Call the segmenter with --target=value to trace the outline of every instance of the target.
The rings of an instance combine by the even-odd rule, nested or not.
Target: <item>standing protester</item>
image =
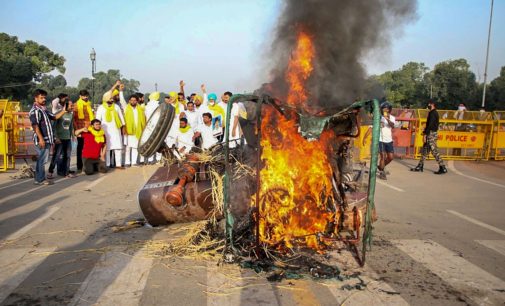
[[[158,107],[159,105],[160,93],[158,92],[154,92],[149,95],[149,100],[147,104],[146,103],[145,112],[146,120],[148,120]]]
[[[115,161],[117,169],[125,169],[121,166],[122,162],[122,150],[123,146],[122,135],[122,130],[125,124],[125,123],[121,109],[115,102],[112,95],[113,91],[108,91],[103,95],[102,104],[97,108],[96,117],[100,121],[105,133],[106,137],[107,152],[106,157],[106,163],[107,167],[111,167],[111,154],[114,154]]]
[[[146,122],[144,111],[138,103],[138,97],[135,95],[131,95],[129,98],[129,102],[125,110],[126,133],[125,138],[125,143],[126,147],[125,154],[125,166],[137,166],[138,151],[137,151],[139,140],[141,136],[143,129],[145,128]],[[144,157],[140,156],[140,162],[143,163],[144,161]]]
[[[142,93],[138,92],[134,94],[138,97],[139,100],[138,105],[144,110],[145,110],[146,104],[145,105],[144,94]]]
[[[62,117],[66,113],[65,109],[56,114],[50,112],[45,108],[47,92],[41,89],[37,89],[34,93],[34,103],[29,113],[29,116],[34,132],[33,138],[38,157],[37,159],[35,173],[35,185],[51,185],[52,181],[46,181],[45,166],[47,160],[49,149],[54,142],[54,135],[50,119],[51,120],[56,120]]]
[[[89,92],[86,90],[81,90],[79,93],[79,97],[78,101],[74,105],[73,120],[74,130],[82,129],[84,127],[89,126],[90,122],[94,119],[94,115],[92,107],[92,103],[89,99]],[[82,172],[83,165],[82,158],[82,153],[84,142],[80,135],[77,139],[77,147],[76,151],[77,163],[77,172]]]
[[[68,101],[68,95],[63,93],[60,93],[57,98],[54,99],[51,104],[52,104],[52,113],[54,114],[60,112],[63,108],[66,102],[67,99]]]
[[[149,119],[159,106],[160,94],[159,92],[154,92],[149,95],[149,101],[146,106],[145,111],[146,121],[146,123]],[[155,153],[155,154],[149,157],[148,158],[148,163],[153,164],[151,163],[155,163],[155,159],[156,157],[156,161],[160,161],[162,156],[161,153]]]
[[[379,147],[380,159],[378,168],[379,172],[379,178],[386,180],[387,178],[385,168],[394,158],[394,147],[393,143],[392,130],[394,127],[396,121],[394,116],[391,115],[392,107],[390,103],[386,102],[381,104],[380,109],[382,114],[380,124],[381,124],[379,142]]]
[[[380,179],[387,180],[387,177],[385,168],[394,158],[394,146],[392,134],[392,130],[396,122],[395,117],[391,113],[392,109],[392,105],[388,102],[383,102],[380,106],[381,116],[380,123],[379,146],[379,150],[380,158],[378,168],[378,176]],[[372,126],[370,126],[363,138],[363,146],[365,146],[366,141],[372,130]]]
[[[91,175],[97,172],[106,173],[107,169],[104,163],[106,151],[106,138],[104,130],[101,129],[101,122],[97,119],[93,119],[89,127],[85,127],[75,131],[75,136],[80,136],[84,141],[83,159],[84,165],[84,171],[86,175]]]
[[[438,113],[436,109],[436,105],[434,101],[429,101],[428,106],[429,111],[427,119],[426,126],[423,132],[424,137],[423,138],[424,143],[423,147],[423,151],[421,159],[416,167],[410,170],[417,172],[423,172],[424,161],[428,157],[430,150],[439,165],[439,170],[434,174],[444,174],[448,172],[440,155],[438,151],[437,142],[438,137],[437,133],[439,126],[439,117]]]
[[[247,112],[242,102],[233,103],[232,107],[230,120],[229,147],[234,148],[239,144],[239,140],[241,139],[243,135],[239,122],[239,118],[247,119]]]
[[[72,148],[73,124],[73,106],[71,101],[63,99],[60,99],[61,109],[65,109],[67,112],[60,118],[56,122],[54,127],[55,141],[55,145],[53,157],[49,166],[47,178],[52,180],[55,166],[57,167],[57,175],[72,178],[76,176],[70,172],[70,164]],[[53,104],[53,109],[55,108]]]

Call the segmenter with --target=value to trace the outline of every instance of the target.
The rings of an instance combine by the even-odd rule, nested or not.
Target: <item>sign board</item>
[[[484,146],[484,144],[486,133],[470,132],[442,131],[439,131],[437,144],[439,148],[467,148],[482,149]],[[422,137],[417,137],[417,141],[416,146],[423,146]]]

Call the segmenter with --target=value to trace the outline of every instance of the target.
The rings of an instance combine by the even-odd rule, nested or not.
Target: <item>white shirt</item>
[[[194,145],[193,139],[194,133],[192,129],[190,129],[185,133],[181,132],[178,128],[175,134],[176,136],[176,145],[177,149],[179,149],[185,147],[184,151],[180,153],[184,154],[187,154],[191,149]]]
[[[223,103],[225,102],[221,101],[217,104],[224,110],[224,115],[223,128],[224,128],[226,121],[228,103]]]
[[[188,121],[188,123],[191,127],[193,131],[197,131],[197,129],[201,122],[202,121],[200,113],[198,111],[194,111],[192,112],[188,110],[186,112],[185,110],[185,115]]]
[[[214,136],[214,130],[212,126],[212,125],[207,126],[206,124],[201,124],[203,125],[199,125],[198,130],[201,134],[202,140],[202,149],[206,149],[210,148],[214,144],[218,143],[218,139]]]
[[[159,105],[159,102],[157,101],[149,101],[146,106],[145,109],[146,122],[148,121],[151,116],[155,111]]]
[[[380,134],[379,141],[382,142],[386,143],[393,142],[392,131],[392,129],[385,118],[381,115],[381,120],[380,124],[381,124]],[[396,121],[395,122],[395,118],[393,115],[389,115],[389,119],[393,124],[394,125]]]

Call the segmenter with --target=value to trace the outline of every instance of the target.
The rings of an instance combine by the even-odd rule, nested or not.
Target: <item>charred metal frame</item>
[[[241,102],[252,101],[257,103],[256,112],[257,123],[256,124],[257,140],[258,146],[257,153],[256,180],[257,184],[256,197],[256,205],[254,212],[256,220],[255,225],[256,245],[259,246],[259,208],[261,157],[262,152],[260,143],[261,139],[261,112],[263,103],[267,103],[273,105],[280,113],[284,113],[279,107],[276,100],[267,95],[260,96],[252,95],[244,95],[238,94],[231,97],[227,105],[226,113],[225,134],[224,152],[225,156],[224,201],[224,213],[226,222],[225,233],[227,243],[231,249],[234,249],[233,242],[233,229],[234,219],[230,209],[230,199],[229,194],[231,179],[231,166],[229,160],[230,156],[229,141],[230,116],[233,103]],[[373,229],[372,224],[372,214],[375,208],[374,197],[375,193],[378,158],[379,133],[380,131],[380,118],[379,103],[377,99],[372,100],[355,102],[355,103],[335,115],[342,114],[353,110],[362,108],[365,109],[373,114],[373,125],[372,134],[371,157],[369,179],[362,245],[362,255],[360,259],[356,246],[359,241],[359,228],[357,229],[358,235],[355,239],[346,239],[345,241],[350,243],[355,250],[361,265],[365,263],[367,249],[371,246]],[[347,135],[351,137],[356,137],[356,135]]]

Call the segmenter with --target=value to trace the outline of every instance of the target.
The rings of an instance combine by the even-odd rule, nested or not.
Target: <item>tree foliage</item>
[[[0,33],[0,97],[15,99],[24,99],[33,87],[32,81],[40,82],[45,74],[56,70],[61,73],[65,73],[65,58],[55,53],[48,48],[33,41],[20,42],[16,36],[10,36],[5,33]]]
[[[136,80],[132,79],[121,78],[120,71],[118,70],[109,70],[106,72],[99,72],[95,73],[94,78],[94,85],[91,78],[83,78],[79,81],[78,86],[79,89],[85,89],[89,91],[92,99],[94,98],[94,103],[101,103],[101,99],[104,93],[109,90],[114,84],[117,80],[121,80],[121,81],[125,86],[125,90],[124,92],[126,100],[129,95],[133,94],[138,91],[140,86],[140,82]],[[95,91],[93,93],[93,86]]]
[[[501,66],[500,75],[492,81],[491,81],[487,97],[487,104],[490,108],[494,109],[505,110],[505,66]]]

